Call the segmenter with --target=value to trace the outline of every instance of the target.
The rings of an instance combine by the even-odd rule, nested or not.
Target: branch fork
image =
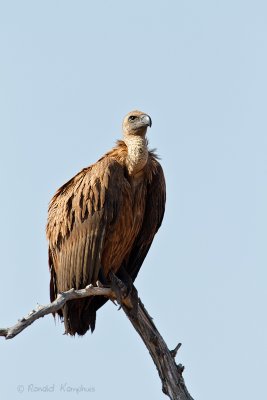
[[[0,335],[8,339],[12,339],[35,321],[49,314],[53,314],[64,306],[67,301],[90,296],[104,296],[113,301],[117,301],[125,313],[143,341],[149,352],[158,371],[162,384],[162,390],[171,400],[193,400],[187,389],[182,374],[185,368],[180,364],[176,365],[175,358],[180,347],[182,346],[180,342],[173,350],[169,350],[165,342],[156,327],[153,321],[138,296],[137,291],[134,286],[132,291],[125,298],[125,288],[121,287],[121,280],[119,286],[122,295],[118,295],[118,287],[115,291],[109,287],[105,287],[98,281],[97,286],[89,285],[84,289],[77,290],[71,289],[65,292],[60,293],[54,301],[47,305],[39,305],[26,316],[22,318],[14,325],[10,327],[0,329]]]

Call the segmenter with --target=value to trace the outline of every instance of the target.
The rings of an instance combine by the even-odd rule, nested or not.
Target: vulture
[[[49,245],[50,299],[54,302],[58,293],[72,289],[81,289],[90,284],[96,285],[97,280],[107,285],[111,282],[111,273],[127,283],[134,281],[147,254],[157,231],[161,225],[164,213],[166,193],[164,174],[156,154],[148,149],[148,142],[146,136],[147,128],[152,126],[151,116],[139,111],[132,111],[123,119],[123,140],[118,140],[116,146],[95,163],[85,168],[58,189],[49,204],[46,232]],[[103,296],[91,297],[68,301],[57,313],[64,322],[66,333],[72,335],[84,335],[88,330],[95,331],[96,312],[108,299]]]

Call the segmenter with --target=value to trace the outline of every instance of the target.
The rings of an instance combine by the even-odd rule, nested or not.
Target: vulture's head
[[[126,115],[123,121],[123,132],[124,136],[134,135],[135,136],[145,136],[147,129],[148,125],[150,127],[152,126],[152,122],[150,116],[140,111],[135,110],[131,112]]]

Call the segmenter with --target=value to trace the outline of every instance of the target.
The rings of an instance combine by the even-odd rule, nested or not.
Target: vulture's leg
[[[111,283],[110,288],[111,286],[112,291],[116,294],[117,302],[121,305],[123,301],[127,296],[127,288],[124,284],[115,274],[112,270],[109,272],[109,276]]]
[[[106,278],[103,271],[103,267],[101,266],[99,271],[97,283],[98,281],[99,285],[100,286],[109,288],[110,286],[109,282]]]
[[[117,271],[116,276],[123,282],[127,289],[127,296],[130,294],[133,288],[133,282],[131,277],[127,271],[126,270],[124,266],[122,265],[120,269]]]
[[[133,317],[137,317],[138,303],[138,294],[137,290],[134,285],[133,282],[132,278],[123,265],[122,266],[116,274],[119,279],[123,281],[127,288],[127,297],[129,296],[131,299],[132,306],[131,313]]]
[[[116,294],[117,300],[120,305],[120,309],[123,301],[125,305],[125,301],[128,297],[129,299],[130,304],[129,311],[133,318],[137,317],[138,303],[138,293],[131,280],[131,289],[130,294],[127,287],[121,279],[119,279],[117,275],[116,276],[112,270],[109,274],[109,275],[111,282],[111,288],[114,292]]]

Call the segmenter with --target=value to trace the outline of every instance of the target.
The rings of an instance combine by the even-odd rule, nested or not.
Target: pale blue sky
[[[210,400],[267,398],[266,379],[267,362],[266,261],[267,192],[266,188],[267,102],[267,6],[265,1],[226,0],[222,1],[97,1],[2,1],[0,5],[0,128],[1,146],[0,169],[1,189],[0,206],[1,279],[0,288],[0,326],[12,325],[38,303],[45,304],[49,299],[49,278],[45,229],[48,202],[57,188],[82,168],[97,160],[121,135],[121,120],[128,111],[137,108],[150,114],[154,123],[149,133],[150,146],[158,149],[167,180],[167,204],[164,222],[136,282],[141,297],[170,348],[183,342],[176,361],[186,365],[184,375],[189,391],[196,400]],[[0,397],[8,399],[41,398],[62,400],[74,396],[60,391],[60,385],[95,387],[95,393],[74,395],[82,399],[164,399],[156,370],[143,344],[122,312],[108,303],[98,314],[95,334],[73,339],[62,335],[64,327],[49,316],[37,322],[12,341],[0,340],[1,374]],[[36,386],[55,385],[54,393],[31,393],[27,386],[32,384]],[[24,394],[17,393],[17,385],[24,385]]]

